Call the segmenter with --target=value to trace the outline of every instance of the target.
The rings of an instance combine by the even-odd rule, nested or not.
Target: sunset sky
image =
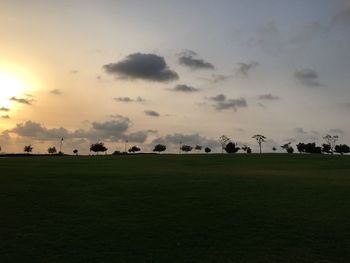
[[[99,0],[1,0],[0,6],[0,143],[3,152],[22,152],[25,144],[32,144],[35,152],[45,152],[49,146],[59,147],[60,138],[64,138],[64,151],[70,153],[75,147],[82,153],[88,153],[89,144],[99,141],[105,142],[110,152],[124,149],[124,141],[128,139],[130,145],[138,145],[147,152],[157,143],[165,143],[171,152],[177,151],[179,142],[194,145],[198,144],[219,150],[218,139],[223,133],[241,145],[246,144],[257,150],[256,142],[251,137],[257,133],[264,134],[269,140],[263,147],[266,152],[285,143],[312,142],[322,143],[322,137],[328,133],[340,137],[339,143],[350,143],[350,1],[338,0],[180,0],[176,1],[164,0]]]

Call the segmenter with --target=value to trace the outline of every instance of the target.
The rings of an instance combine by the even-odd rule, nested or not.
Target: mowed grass
[[[350,262],[350,156],[342,156],[269,154],[263,155],[161,155],[120,156],[0,158],[0,262],[299,262]]]

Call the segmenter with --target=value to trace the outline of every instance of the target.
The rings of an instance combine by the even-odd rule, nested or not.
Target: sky
[[[350,143],[350,88],[349,84],[350,62],[350,1],[338,0],[200,0],[93,1],[89,0],[1,0],[0,6],[0,144],[3,152],[22,152],[24,145],[32,144],[35,152],[46,152],[49,146],[59,147],[60,139],[64,138],[63,151],[69,153],[76,148],[81,153],[88,153],[91,143],[103,141],[112,153],[115,149],[123,152],[126,139],[129,146],[136,145],[149,152],[157,142],[166,144],[169,152],[178,152],[179,143],[207,146],[220,152],[218,138],[224,134],[240,145],[247,145],[257,152],[257,145],[252,136],[261,133],[268,138],[262,150],[268,152],[286,143],[311,142],[323,143],[322,137],[328,134],[339,136],[339,143]]]

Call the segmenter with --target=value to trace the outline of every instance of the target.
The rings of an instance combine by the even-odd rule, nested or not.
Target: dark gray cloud
[[[157,138],[153,140],[152,144],[163,144],[167,145],[171,144],[173,146],[178,149],[180,142],[183,144],[192,145],[201,145],[205,147],[218,148],[220,143],[216,140],[210,139],[206,137],[201,136],[197,133],[189,134],[173,133],[175,134],[169,134],[165,136]]]
[[[297,70],[294,74],[295,79],[300,83],[305,86],[308,87],[319,87],[323,85],[319,82],[319,75],[315,70],[306,68],[306,69]]]
[[[138,97],[134,99],[129,97],[118,97],[113,99],[118,102],[123,102],[127,103],[136,102],[141,103],[147,101],[141,97]]]
[[[15,101],[15,102],[28,105],[32,105],[33,99],[23,98],[11,97],[10,99],[11,101]]]
[[[1,111],[5,112],[9,112],[10,110],[10,109],[5,107],[1,107],[0,110]]]
[[[176,72],[169,69],[163,57],[153,54],[134,53],[127,56],[124,60],[114,63],[107,64],[103,66],[103,69],[109,74],[129,79],[141,79],[150,81],[165,82],[172,81],[180,78]]]
[[[255,61],[252,61],[247,63],[241,62],[237,63],[237,67],[235,71],[236,73],[236,75],[247,76],[249,75],[250,71],[254,68],[258,67],[259,65],[259,63]]]
[[[50,91],[51,94],[56,95],[61,95],[64,93],[59,89],[54,89]]]
[[[149,116],[154,117],[158,117],[161,115],[159,113],[153,110],[145,110],[144,113]]]
[[[225,95],[221,94],[218,95],[213,97],[210,97],[209,100],[216,103],[213,105],[215,109],[219,111],[223,110],[232,109],[236,112],[238,108],[244,108],[248,106],[246,99],[242,98],[234,99],[228,99]]]
[[[34,138],[40,140],[54,140],[59,138],[66,137],[70,136],[70,135],[69,131],[64,128],[52,128],[52,129],[44,127],[39,123],[38,123],[31,121],[26,121],[28,122],[17,124],[16,123],[16,127],[8,131],[14,133],[19,136],[23,137],[27,137]]]
[[[191,86],[183,84],[178,84],[180,85],[177,85],[173,88],[169,90],[173,91],[178,92],[190,93],[200,91],[198,88],[195,88]]]
[[[179,61],[180,65],[186,66],[194,70],[201,69],[211,69],[211,70],[215,69],[214,65],[201,59],[196,52],[189,50],[185,50],[179,54]]]
[[[261,100],[273,101],[274,100],[280,100],[280,97],[270,94],[263,94],[259,96],[258,99]]]
[[[79,129],[72,131],[70,131],[62,127],[58,128],[48,128],[43,126],[42,124],[31,121],[17,124],[15,128],[9,130],[5,130],[2,135],[13,133],[18,136],[40,141],[54,141],[62,138],[74,140],[87,140],[92,142],[102,140],[114,142],[117,141],[123,141],[127,139],[131,142],[136,142],[141,143],[145,142],[149,134],[154,132],[148,131],[144,131],[128,132],[132,124],[128,117],[119,116],[114,120],[103,122],[92,122],[87,129]]]
[[[10,116],[8,115],[2,115],[1,118],[4,119],[10,119]]]

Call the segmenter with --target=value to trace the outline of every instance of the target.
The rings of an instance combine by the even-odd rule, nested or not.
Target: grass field
[[[350,262],[350,156],[266,154],[261,156],[257,155],[143,155],[136,156],[42,157],[0,158],[0,262],[294,262]]]

